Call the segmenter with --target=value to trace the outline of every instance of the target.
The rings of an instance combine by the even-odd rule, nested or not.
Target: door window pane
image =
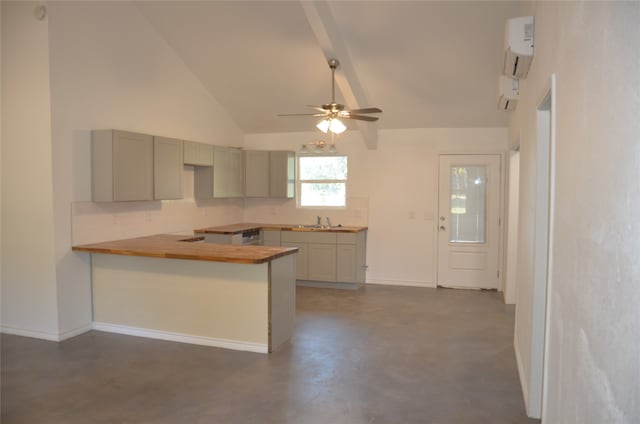
[[[487,185],[486,166],[461,166],[457,165],[451,167],[450,238],[450,242],[463,243],[485,243],[486,199]]]

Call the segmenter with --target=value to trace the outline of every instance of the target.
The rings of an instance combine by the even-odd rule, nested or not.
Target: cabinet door
[[[337,256],[336,260],[337,264],[336,269],[336,279],[340,282],[357,282],[357,266],[356,245],[337,245]]]
[[[263,245],[268,246],[281,246],[281,231],[277,230],[261,230],[261,236]]]
[[[207,166],[213,166],[213,146],[208,144],[195,142],[185,141],[183,150],[184,152],[184,165]]]
[[[244,177],[243,154],[242,150],[233,148],[220,148],[216,147],[214,153],[214,164],[213,197],[218,198],[225,198],[242,197],[243,193]]]
[[[301,280],[305,280],[309,279],[307,270],[308,266],[308,246],[304,243],[300,243],[282,242],[281,245],[283,247],[297,247],[299,248],[298,252],[296,256],[296,279]]]
[[[121,131],[113,131],[113,201],[130,201],[153,200],[153,136]]]
[[[195,199],[213,199],[213,186],[214,174],[212,166],[199,166],[194,168],[194,195]]]
[[[245,179],[244,181],[245,185],[245,197],[269,197],[269,151],[244,151]]]
[[[295,197],[295,153],[288,151],[273,151],[269,153],[270,170],[269,186],[270,197],[291,198]]]
[[[314,244],[312,243],[308,245],[308,280],[323,281],[336,282],[336,244]]]
[[[178,140],[161,137],[154,137],[154,197],[156,200],[169,199],[179,199],[183,198],[182,191],[183,159],[183,146],[182,141]]]

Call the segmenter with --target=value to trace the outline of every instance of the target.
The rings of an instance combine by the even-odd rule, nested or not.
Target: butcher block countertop
[[[261,246],[228,245],[208,243],[197,243],[203,239],[201,235],[194,237],[164,234],[156,235],[75,246],[71,249],[75,251],[108,254],[180,259],[248,264],[258,264],[268,262],[277,258],[298,252],[298,248],[293,248]]]
[[[238,234],[246,231],[257,230],[305,231],[308,232],[328,232],[351,233],[357,233],[365,230],[369,227],[353,226],[345,226],[323,227],[282,224],[244,223],[204,228],[194,230],[195,233],[200,234]]]

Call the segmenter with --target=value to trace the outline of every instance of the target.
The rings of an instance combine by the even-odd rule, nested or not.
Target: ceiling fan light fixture
[[[319,122],[316,125],[317,128],[324,133],[327,133],[330,127],[331,121],[328,119],[324,119]]]
[[[343,133],[346,129],[347,128],[339,119],[336,118],[332,119],[329,125],[329,129],[332,133],[339,134]]]

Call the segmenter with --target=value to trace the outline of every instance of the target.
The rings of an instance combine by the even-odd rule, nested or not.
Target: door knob
[[[443,231],[446,229],[445,226],[443,226],[443,225],[438,228]]]

